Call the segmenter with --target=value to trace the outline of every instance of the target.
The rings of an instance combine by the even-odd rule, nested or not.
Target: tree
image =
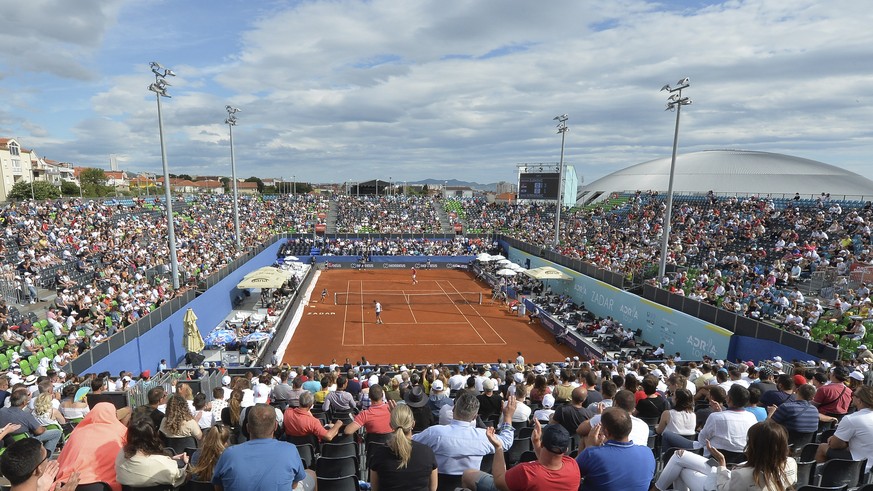
[[[31,183],[30,181],[20,181],[14,184],[7,196],[7,199],[14,200],[22,200],[34,198],[38,200],[42,200],[52,198],[58,198],[60,194],[59,188],[46,181],[36,181]]]
[[[61,190],[62,195],[67,196],[80,196],[80,187],[73,182],[64,180],[62,183]]]
[[[177,177],[180,179],[191,181],[195,181],[195,179],[191,176],[187,174],[181,174]]]
[[[220,180],[223,186],[225,193],[229,193],[231,190],[231,179],[227,177],[221,177]]]
[[[244,182],[256,182],[257,184],[257,188],[259,193],[263,193],[263,191],[265,186],[263,182],[260,178],[253,176],[244,180],[246,181]]]

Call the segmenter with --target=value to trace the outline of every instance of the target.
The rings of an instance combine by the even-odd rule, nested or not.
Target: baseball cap
[[[553,395],[549,394],[546,394],[543,399],[542,404],[544,408],[551,408],[553,407],[555,403],[555,399]]]
[[[491,379],[488,379],[483,382],[483,388],[487,391],[492,391],[496,388],[496,384],[495,380]]]
[[[849,374],[845,367],[841,366],[836,366],[833,371],[833,374],[836,379],[840,381],[844,381],[848,378]]]
[[[222,377],[222,384],[226,386],[229,386],[231,382],[231,377],[227,375],[226,375]]]
[[[867,350],[867,346],[862,344],[858,346],[858,350],[865,351],[863,350]]]
[[[855,380],[863,382],[864,380],[864,376],[861,372],[857,371],[854,371],[849,374],[849,378],[855,379]]]
[[[763,379],[770,377],[773,375],[773,370],[768,367],[764,366],[766,367],[762,367],[758,370],[759,376],[762,380]]]
[[[541,443],[543,448],[553,453],[562,454],[566,452],[570,444],[570,436],[567,430],[560,424],[549,424],[542,428],[542,432]]]
[[[440,380],[436,380],[432,383],[431,387],[432,391],[442,391],[444,390],[444,386],[442,381]]]
[[[802,375],[798,374],[795,374],[793,378],[796,386],[804,385],[808,382],[806,378]]]
[[[514,374],[514,381],[517,383],[523,383],[525,380],[524,374],[519,372],[518,372]]]

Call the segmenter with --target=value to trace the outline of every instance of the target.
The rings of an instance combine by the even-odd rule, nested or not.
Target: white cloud
[[[70,104],[86,103],[90,110],[67,115],[68,129],[59,132],[56,122],[33,120],[19,126],[35,145],[45,143],[54,159],[99,162],[109,153],[124,154],[133,170],[156,170],[160,165],[154,97],[144,89],[151,79],[140,58],[146,55],[169,63],[179,74],[163,107],[169,157],[177,172],[221,173],[229,161],[223,107],[229,102],[244,109],[234,132],[239,173],[329,181],[393,176],[404,179],[455,177],[483,182],[513,178],[515,162],[557,161],[561,142],[551,123],[554,114],[570,114],[566,157],[588,181],[623,167],[670,154],[673,114],[662,112],[666,94],[657,92],[662,84],[690,75],[692,105],[683,111],[679,152],[716,148],[742,148],[789,153],[869,173],[873,115],[869,88],[873,83],[873,30],[873,11],[853,0],[776,2],[733,1],[698,7],[686,2],[680,7],[629,0],[614,2],[442,1],[348,0],[269,4],[254,12],[243,2],[224,0],[210,3],[210,15],[239,19],[238,31],[218,32],[188,16],[152,35],[141,27],[150,20],[172,18],[157,10],[175,8],[173,3],[119,10],[118,4],[89,3],[75,12],[78,22],[31,42],[37,63],[30,67],[8,54],[0,60],[21,65],[21,70],[52,73],[91,93]],[[41,1],[20,8],[28,19],[51,16],[42,25],[58,27],[65,3]],[[119,59],[97,84],[78,84],[75,79],[89,78],[87,65],[109,52]],[[100,45],[109,29],[129,35],[129,47]],[[162,50],[153,48],[158,37],[185,41]],[[26,99],[31,105],[52,88],[40,87]],[[59,97],[33,115],[54,113]],[[11,73],[1,83],[19,83],[26,75]],[[210,45],[232,48],[217,54],[204,52]]]

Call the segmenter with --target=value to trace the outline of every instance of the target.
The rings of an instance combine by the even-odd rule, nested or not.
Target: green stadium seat
[[[27,360],[22,359],[19,363],[20,363],[20,367],[23,375],[26,376],[30,375],[34,372],[33,371],[30,364]]]

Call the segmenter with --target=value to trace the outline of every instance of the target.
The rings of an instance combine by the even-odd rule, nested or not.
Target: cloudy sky
[[[693,85],[684,92],[695,102],[681,111],[680,152],[724,148],[770,151],[819,160],[872,177],[873,142],[873,8],[863,0],[674,1],[488,0],[253,1],[249,0],[0,0],[0,89],[6,102],[0,109],[0,136],[14,137],[46,158],[106,169],[112,154],[126,171],[161,172],[155,96],[145,88],[154,80],[147,63],[157,61],[178,73],[162,108],[171,173],[230,175],[226,103],[242,108],[234,135],[238,174],[324,182],[378,178],[410,181],[427,178],[489,181],[514,180],[516,162],[558,162],[561,144],[552,117],[569,114],[565,159],[588,182],[623,167],[670,155],[675,115],[663,110],[666,97],[659,89],[688,75]]]

